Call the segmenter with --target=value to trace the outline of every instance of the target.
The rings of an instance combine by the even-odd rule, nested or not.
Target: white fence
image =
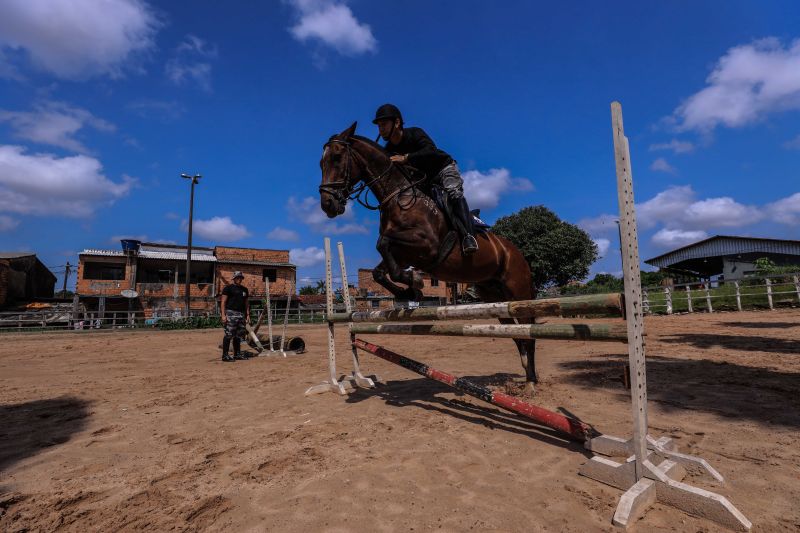
[[[661,287],[642,288],[643,308],[647,314],[671,314],[675,312],[713,312],[717,310],[772,309],[781,306],[800,306],[800,273],[750,277],[735,281],[716,281],[700,283],[687,283]]]

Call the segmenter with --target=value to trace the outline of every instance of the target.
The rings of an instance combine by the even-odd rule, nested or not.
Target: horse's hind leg
[[[535,392],[535,385],[538,381],[538,377],[535,365],[535,346],[536,344],[534,339],[514,339],[520,358],[521,363],[525,371],[525,393],[532,396]],[[480,284],[476,286],[478,290],[479,295],[483,301],[488,303],[501,301],[518,300],[530,298],[530,288],[528,293],[513,292],[511,288],[500,282],[496,282],[491,284]],[[502,324],[513,324],[517,323],[530,324],[535,321],[532,319],[526,319],[502,318],[497,320]]]

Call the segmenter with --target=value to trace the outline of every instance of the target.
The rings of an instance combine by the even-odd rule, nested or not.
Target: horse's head
[[[358,124],[354,122],[349,128],[339,134],[332,136],[325,145],[320,164],[322,172],[322,181],[319,187],[321,207],[328,217],[333,218],[344,213],[347,201],[354,187],[361,180],[360,167],[357,163],[355,153],[352,147],[352,138]]]

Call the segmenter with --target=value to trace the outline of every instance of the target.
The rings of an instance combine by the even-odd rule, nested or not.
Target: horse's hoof
[[[536,396],[535,384],[531,382],[526,382],[523,388],[522,392],[525,397],[532,398]]]

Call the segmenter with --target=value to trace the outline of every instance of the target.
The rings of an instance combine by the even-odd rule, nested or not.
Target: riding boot
[[[455,217],[458,221],[462,231],[462,252],[466,255],[474,254],[478,249],[478,243],[474,236],[472,221],[472,216],[469,211],[468,205],[466,200],[463,196],[457,199],[453,199],[451,203]]]

